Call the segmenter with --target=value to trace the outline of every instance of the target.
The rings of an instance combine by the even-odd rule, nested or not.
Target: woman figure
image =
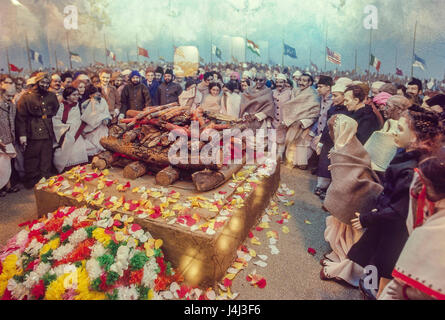
[[[63,99],[56,116],[52,118],[54,131],[58,146],[54,152],[54,164],[58,172],[60,173],[73,167],[80,164],[84,164],[88,163],[88,158],[85,141],[82,135],[84,127],[81,120],[81,114],[78,101],[80,95],[79,90],[72,86],[68,86],[63,92]]]
[[[77,89],[79,96],[78,102],[79,106],[83,104],[83,102],[87,100],[89,97],[86,95],[85,90],[88,84],[87,83],[85,80],[77,79],[72,82],[71,86]]]
[[[417,300],[436,299],[445,300],[445,279],[442,274],[445,269],[445,256],[443,252],[443,245],[445,241],[445,155],[441,154],[424,160],[420,163],[411,188],[411,202],[410,211],[407,221],[409,237],[392,273],[394,279],[386,286],[379,299],[384,300]]]
[[[414,106],[405,111],[399,121],[397,130],[394,136],[396,145],[405,150],[396,155],[387,169],[385,175],[385,183],[383,192],[379,195],[374,209],[366,212],[356,213],[357,217],[351,220],[353,228],[357,230],[365,229],[364,234],[348,253],[349,259],[364,268],[369,265],[374,265],[377,269],[380,280],[378,297],[380,293],[391,279],[391,273],[408,237],[406,222],[409,205],[409,190],[414,174],[414,170],[420,161],[436,150],[441,138],[441,129],[438,116],[434,113],[426,111],[418,106]]]
[[[221,87],[219,83],[212,82],[209,86],[209,94],[205,96],[200,107],[203,111],[218,113],[220,112],[221,106],[221,98],[220,94],[221,90]]]
[[[102,99],[100,88],[98,88],[93,85],[89,85],[86,89],[86,93],[89,99],[84,102],[81,107],[81,112],[82,114],[81,119],[84,123],[83,135],[86,141],[87,149],[87,153],[90,158],[105,150],[100,143],[100,138],[108,136],[108,128],[107,126],[111,119],[111,116],[108,109],[108,105],[105,99]]]
[[[0,88],[0,197],[4,197],[7,193],[18,192],[20,189],[16,186],[12,186],[10,179],[12,171],[12,159],[16,157],[16,151],[14,147],[15,135],[15,122],[16,108],[12,101],[16,92],[13,83],[8,85],[5,85]]]
[[[185,89],[178,98],[180,106],[185,106],[189,107],[192,112],[198,107],[200,106],[202,100],[202,96],[200,91],[197,88],[197,86],[194,80],[188,80],[185,85]]]
[[[250,85],[250,80],[248,79],[243,79],[241,82],[241,92],[243,93],[249,89]]]

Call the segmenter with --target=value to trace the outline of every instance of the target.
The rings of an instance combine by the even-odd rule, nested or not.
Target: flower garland
[[[26,228],[13,238],[0,251],[0,298],[15,300],[102,300],[107,299],[132,300],[163,299],[158,293],[161,289],[166,290],[170,284],[183,281],[181,275],[172,268],[169,262],[165,262],[161,247],[163,241],[154,239],[131,219],[117,215],[113,217],[109,210],[94,210],[70,207],[62,208],[42,219],[22,224]]]

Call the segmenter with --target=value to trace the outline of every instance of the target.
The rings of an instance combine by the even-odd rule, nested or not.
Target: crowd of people
[[[181,106],[229,115],[245,121],[250,129],[275,128],[278,155],[284,164],[298,170],[308,170],[318,178],[314,192],[320,199],[323,209],[329,213],[324,236],[332,249],[321,261],[320,279],[345,282],[361,289],[369,299],[445,299],[445,278],[440,272],[445,266],[445,256],[440,245],[445,239],[445,161],[444,148],[445,95],[439,86],[415,78],[409,79],[384,75],[372,82],[353,72],[312,73],[294,68],[269,67],[262,65],[245,64],[241,65],[204,65],[192,77],[176,77],[170,65],[111,69],[94,66],[81,70],[62,72],[35,72],[24,78],[2,75],[0,81],[0,197],[19,190],[19,183],[31,189],[39,180],[89,162],[93,156],[104,150],[100,143],[101,138],[108,135],[109,126],[125,117],[128,110],[140,110],[176,102]],[[367,285],[364,277],[368,266],[376,266],[379,284],[377,291]]]

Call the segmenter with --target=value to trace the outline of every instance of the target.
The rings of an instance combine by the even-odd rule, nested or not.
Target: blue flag
[[[426,65],[426,61],[423,59],[419,57],[415,54],[414,55],[414,61],[413,66],[416,67],[420,67],[423,71]]]
[[[43,58],[41,54],[31,49],[29,49],[31,58],[32,59],[37,62],[38,62],[43,65]]]
[[[292,47],[284,43],[284,55],[287,55],[295,59],[297,59],[296,52],[295,48]]]

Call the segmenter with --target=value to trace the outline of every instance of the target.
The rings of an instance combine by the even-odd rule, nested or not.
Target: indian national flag
[[[80,58],[79,54],[71,52],[70,53],[70,57],[71,61],[77,62],[80,63],[82,62],[81,56]]]
[[[259,46],[252,41],[247,39],[247,47],[255,54],[259,56],[260,56],[260,51]]]
[[[381,65],[381,61],[378,59],[373,55],[371,55],[371,59],[370,64],[371,65],[376,68],[377,71],[379,72]]]

